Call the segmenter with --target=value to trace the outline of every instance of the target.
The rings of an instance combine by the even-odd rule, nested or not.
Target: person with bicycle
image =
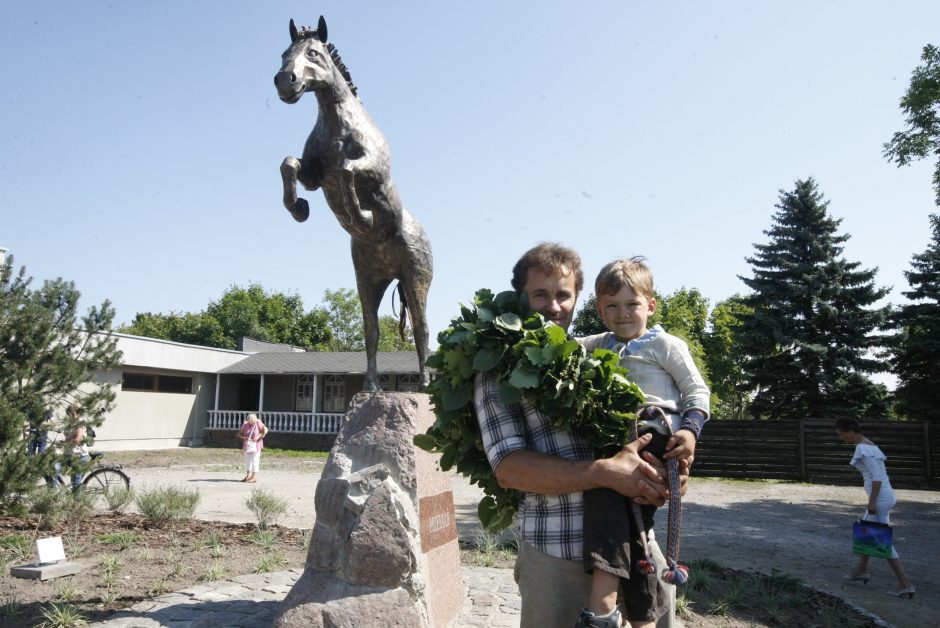
[[[67,436],[65,443],[67,449],[65,453],[72,469],[71,486],[74,492],[80,487],[84,476],[80,469],[84,468],[92,459],[86,441],[88,433],[87,428],[83,423],[78,423]],[[72,424],[77,415],[77,408],[70,405],[66,412],[69,418],[69,423]],[[62,464],[57,462],[56,467],[57,474],[61,473]],[[61,483],[65,483],[59,477]]]
[[[41,455],[45,453],[47,449],[49,440],[47,427],[54,415],[53,410],[46,410],[43,416],[42,423],[37,425],[30,425],[29,430],[28,451],[28,455],[32,456]],[[51,476],[47,475],[43,477],[47,486],[52,487],[55,479]]]

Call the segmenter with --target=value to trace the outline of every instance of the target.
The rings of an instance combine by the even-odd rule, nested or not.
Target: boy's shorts
[[[642,544],[633,514],[630,499],[610,489],[595,489],[584,492],[584,570],[590,573],[597,568],[620,577],[620,602],[625,616],[631,621],[654,621],[669,610],[669,597],[665,584],[659,575],[666,565],[658,565],[653,574],[640,573],[635,568],[635,561],[642,556]],[[653,431],[653,440],[643,451],[650,451],[660,459],[664,453],[668,437]],[[651,530],[656,506],[641,506],[642,517],[646,530]]]

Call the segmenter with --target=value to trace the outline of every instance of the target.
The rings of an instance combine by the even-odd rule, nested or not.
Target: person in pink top
[[[256,475],[259,470],[261,452],[263,448],[263,439],[268,431],[267,427],[261,422],[256,414],[252,413],[248,415],[238,432],[238,437],[243,441],[242,446],[246,469],[246,476],[240,481],[250,483],[256,482]]]

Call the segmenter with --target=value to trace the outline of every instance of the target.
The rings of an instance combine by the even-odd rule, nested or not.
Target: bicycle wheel
[[[130,478],[121,470],[110,468],[99,468],[89,473],[81,485],[82,489],[93,496],[94,507],[98,510],[109,510],[110,506],[108,497],[108,493],[117,488],[129,489],[130,483]]]

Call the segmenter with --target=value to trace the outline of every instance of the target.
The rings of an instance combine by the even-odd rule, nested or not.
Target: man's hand
[[[688,489],[688,484],[690,469],[690,465],[689,461],[680,459],[678,464],[680,487],[680,495],[684,496]],[[643,452],[642,457],[664,477],[668,478],[667,470],[662,462],[651,453],[647,452]],[[647,500],[643,497],[638,497],[633,500],[642,505],[649,504],[661,506],[662,503]],[[667,498],[670,491],[668,489],[668,479],[667,480]]]
[[[687,460],[690,467],[694,459],[694,455],[696,444],[694,433],[687,429],[682,429],[673,434],[667,443],[664,459],[678,458],[681,460]]]
[[[662,506],[669,494],[665,465],[651,454],[647,453],[641,458],[639,452],[651,442],[651,435],[647,434],[626,446],[613,456],[603,461],[607,472],[604,485],[628,497],[632,498],[638,503]]]

